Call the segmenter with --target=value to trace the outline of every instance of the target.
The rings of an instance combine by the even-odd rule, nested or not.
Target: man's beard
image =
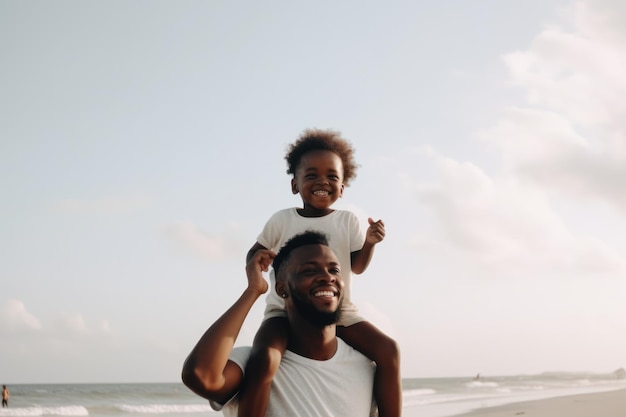
[[[293,289],[291,289],[292,302],[300,316],[312,324],[317,326],[322,327],[337,323],[341,314],[341,308],[343,300],[341,299],[335,312],[325,312],[317,310],[312,304],[303,299]]]

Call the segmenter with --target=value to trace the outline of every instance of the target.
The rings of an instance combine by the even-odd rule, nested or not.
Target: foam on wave
[[[88,416],[89,414],[88,410],[84,407],[79,405],[68,405],[70,406],[50,407],[44,407],[36,406],[17,408],[3,409],[0,413],[0,417],[28,417],[51,416],[68,416],[72,417],[77,416]]]
[[[120,410],[128,413],[147,414],[181,413],[198,413],[212,411],[211,407],[207,404],[150,404],[134,405],[125,404],[118,406]]]

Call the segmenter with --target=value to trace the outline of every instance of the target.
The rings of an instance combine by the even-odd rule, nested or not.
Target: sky
[[[292,193],[284,159],[285,148],[307,128],[334,129],[353,144],[359,171],[335,208],[353,210],[365,223],[368,216],[385,221],[387,236],[377,247],[369,269],[353,280],[353,299],[365,317],[399,342],[402,353],[402,374],[404,378],[528,374],[550,371],[611,372],[626,365],[626,25],[626,7],[622,1],[527,0],[342,2],[114,1],[103,2],[2,0],[0,8],[0,383],[178,382],[183,360],[204,331],[245,289],[244,258],[271,213],[301,203]],[[262,319],[263,299],[252,308],[237,344],[249,344]]]

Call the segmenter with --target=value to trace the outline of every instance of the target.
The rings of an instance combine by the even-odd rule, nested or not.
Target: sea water
[[[7,384],[11,394],[8,408],[0,409],[0,416],[23,416],[27,417],[52,416],[135,417],[194,417],[221,414],[212,410],[206,401],[194,394],[180,383],[129,384]],[[626,380],[620,380],[611,375],[555,373],[529,376],[483,377],[475,381],[471,377],[453,378],[403,379],[404,416],[441,417],[454,415],[473,409],[521,401],[626,388]]]
[[[619,379],[612,374],[564,373],[546,373],[538,375],[498,376],[490,377],[474,377],[418,379],[403,379],[403,403],[405,416],[436,417],[452,416],[478,409],[519,402],[587,393],[601,392],[626,388],[626,379]]]

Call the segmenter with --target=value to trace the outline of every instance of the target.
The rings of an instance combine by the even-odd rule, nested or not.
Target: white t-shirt
[[[338,350],[330,360],[322,361],[306,358],[287,350],[283,356],[281,363],[272,383],[266,417],[367,417],[376,415],[376,409],[373,403],[373,389],[375,366],[373,362],[338,338]],[[230,356],[230,360],[238,365],[243,371],[252,347],[239,347],[234,349]],[[222,410],[225,417],[236,417],[238,403],[236,395],[223,406],[211,401],[211,407],[217,411]]]
[[[358,309],[351,303],[351,253],[360,250],[363,246],[365,239],[358,219],[352,212],[344,210],[336,210],[325,216],[319,217],[304,217],[298,214],[296,208],[287,208],[279,211],[272,215],[257,238],[257,242],[276,253],[290,239],[295,235],[310,230],[324,233],[329,241],[329,247],[333,250],[339,261],[342,271],[341,275],[345,285],[344,290],[344,298],[340,325],[349,325],[364,320],[356,315]],[[267,305],[265,311],[266,318],[284,315],[284,300],[278,296],[275,290],[275,278],[273,268],[270,273],[270,289],[266,298]]]

